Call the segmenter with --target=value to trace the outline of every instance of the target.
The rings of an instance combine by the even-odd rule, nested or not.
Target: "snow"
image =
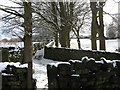
[[[17,48],[18,47],[23,48],[24,47],[24,43],[22,42],[0,42],[0,47],[7,47],[5,48],[12,47],[16,47]]]
[[[10,76],[14,74],[10,74],[2,73],[3,76]]]
[[[47,73],[46,67],[47,66],[41,63],[43,62],[39,62],[36,60],[34,60],[34,62],[33,66],[34,64],[33,68],[35,71],[34,75],[33,73],[33,79],[34,77],[37,81],[36,86],[37,84],[37,88],[45,88],[47,85],[47,75],[46,71]],[[42,61],[43,61],[43,60],[42,59]]]
[[[47,64],[54,64],[58,62],[56,61],[45,59],[44,58],[41,60],[33,60],[33,68],[35,72],[33,75],[33,79],[34,77],[37,81],[36,85],[38,89],[39,88],[47,88],[48,81],[47,78],[47,67],[46,69]]]
[[[118,39],[114,39],[112,40],[108,40],[104,41],[106,42],[106,51],[111,52],[115,52],[116,49],[118,49],[119,43],[118,44]],[[80,39],[81,44],[81,48],[84,50],[91,50],[91,40],[89,39]],[[75,39],[71,39],[71,48],[76,49],[78,49],[77,40]],[[99,50],[99,40],[97,40],[97,48],[98,46],[97,50]]]
[[[9,48],[7,47],[12,47],[19,48],[17,47],[22,48],[24,47],[24,42],[4,42],[0,41],[0,47]],[[42,42],[33,42],[33,44],[39,43],[42,44]]]
[[[68,62],[58,62],[53,65],[56,67],[58,67],[59,64],[66,64],[70,65],[70,63]]]
[[[47,47],[52,46],[54,45],[54,41],[51,42],[46,45]]]
[[[72,74],[73,78],[75,76],[76,77],[80,77],[80,75],[78,74]]]
[[[28,65],[26,64],[20,64],[18,61],[17,63],[11,62],[0,62],[0,72],[5,69],[7,65],[14,65],[15,67],[22,68],[28,67]]]
[[[38,90],[41,88],[42,89],[47,89],[48,87],[47,73],[47,66],[48,64],[53,65],[59,62],[51,60],[50,60],[43,58],[43,55],[44,49],[40,49],[42,50],[38,50],[33,58],[33,71],[34,69],[33,79],[34,77],[37,81],[36,85]],[[36,60],[35,56],[39,56],[38,55],[42,57],[38,59],[38,57]]]

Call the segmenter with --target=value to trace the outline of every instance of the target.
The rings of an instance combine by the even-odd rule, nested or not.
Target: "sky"
[[[118,3],[117,2],[119,2],[120,0],[107,0],[107,1],[104,7],[104,11],[111,14],[115,14],[118,13]],[[10,2],[9,0],[0,0],[0,5],[9,5],[9,6],[15,6],[15,4]],[[105,24],[109,24],[110,22],[112,22],[112,18],[109,15],[104,15],[104,22]],[[5,14],[2,11],[0,11],[0,20],[2,16]],[[6,37],[5,35],[2,35],[2,34],[0,35],[1,36],[0,39]],[[3,22],[0,22],[0,29],[3,23],[4,24]],[[15,1],[19,1],[19,0],[15,0]],[[1,33],[1,30],[0,30],[0,33]],[[14,1],[14,0],[13,0]]]
[[[118,3],[116,2],[120,1],[120,0],[107,0],[106,4],[104,8],[104,11],[108,12],[106,13],[114,14],[118,13]],[[111,19],[112,18],[108,15],[104,15],[105,24],[106,23],[110,23]]]

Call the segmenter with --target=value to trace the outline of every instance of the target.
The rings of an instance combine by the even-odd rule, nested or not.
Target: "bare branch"
[[[62,30],[57,26],[59,25],[57,25],[53,22],[44,17],[40,12],[36,12],[34,9],[33,12],[34,12],[41,16],[43,19],[44,20],[48,23],[54,26],[59,30]]]
[[[118,21],[113,15],[120,15],[118,14],[111,14],[104,11],[103,10],[104,14],[105,14],[109,15],[115,22],[119,22]]]
[[[0,10],[4,11],[4,12],[18,16],[24,18],[24,16],[16,11],[11,9],[9,9],[7,10],[0,7]]]
[[[0,5],[0,6],[8,9],[8,8],[15,9],[19,9],[23,8],[23,6],[17,7],[10,6]]]

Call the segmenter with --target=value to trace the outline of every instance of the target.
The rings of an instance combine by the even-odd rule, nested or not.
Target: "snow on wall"
[[[18,61],[17,63],[11,62],[0,62],[0,72],[5,69],[7,65],[14,65],[15,67],[22,68],[28,67],[28,65],[26,64],[20,64]]]

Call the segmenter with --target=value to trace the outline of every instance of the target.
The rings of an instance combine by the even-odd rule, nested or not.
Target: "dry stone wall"
[[[2,90],[16,90],[14,89],[21,90],[27,90],[27,68],[22,68],[24,67],[20,68],[19,66],[19,68],[12,65],[7,65],[6,69],[2,71],[1,75],[2,73]],[[37,80],[33,79],[33,88],[30,90],[36,90],[36,81]]]
[[[109,61],[109,62],[103,58],[99,61],[95,61],[94,59],[88,59],[90,60],[83,59],[82,61],[74,60],[70,60],[69,63],[60,63],[56,65],[47,65],[48,84],[48,89],[51,90],[109,90],[120,90],[120,62],[118,61]]]
[[[76,60],[81,60],[82,57],[88,56],[90,58],[94,58],[96,60],[100,60],[101,57],[103,57],[107,59],[108,60],[120,60],[120,53],[110,52],[100,51],[84,50],[70,49],[65,48],[49,47],[45,46],[44,53],[44,58],[50,59],[58,61],[66,61],[64,62],[71,60],[69,59]]]

